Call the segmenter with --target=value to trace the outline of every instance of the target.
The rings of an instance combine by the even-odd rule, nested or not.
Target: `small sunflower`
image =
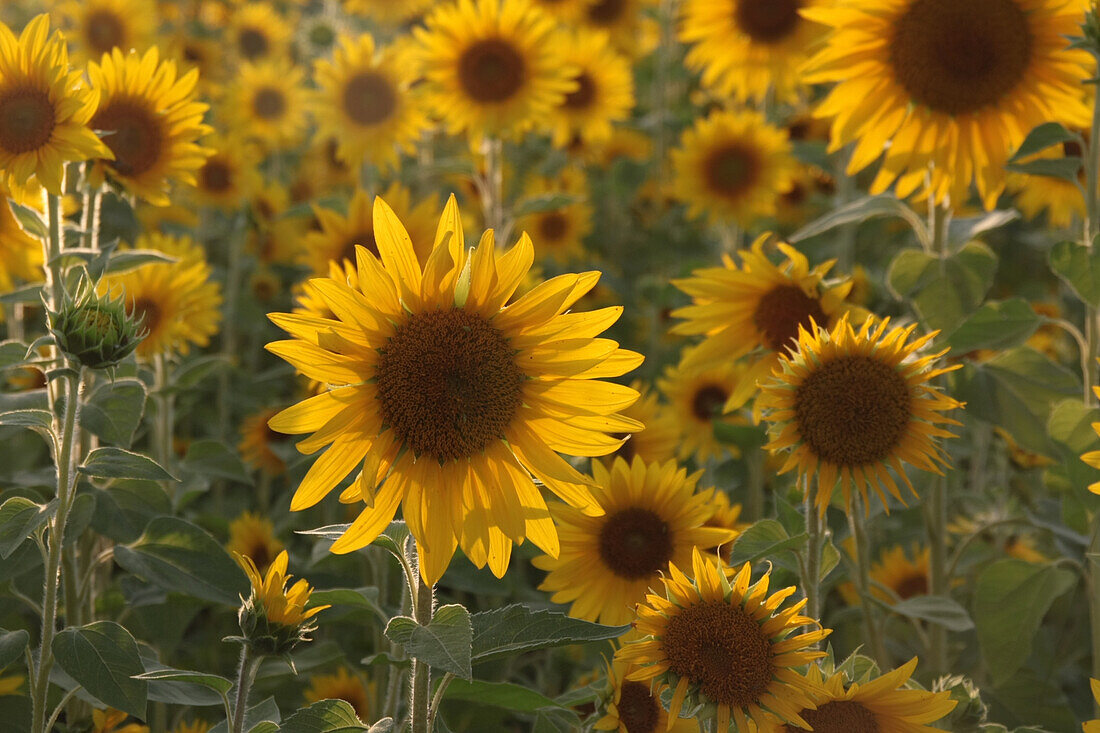
[[[61,195],[65,163],[98,157],[111,157],[111,153],[88,126],[99,99],[99,93],[82,83],[83,71],[70,69],[65,42],[58,31],[49,36],[49,17],[43,14],[34,18],[24,29],[18,39],[5,24],[0,23],[0,182],[10,188],[27,187],[34,177],[50,194]]]
[[[700,725],[693,719],[670,719],[658,696],[654,695],[648,684],[626,678],[638,668],[616,663],[608,667],[608,680],[612,688],[611,695],[606,704],[606,713],[594,725],[595,730],[627,733],[698,733]]]
[[[620,456],[629,463],[639,456],[647,463],[658,462],[663,463],[676,457],[680,446],[680,428],[669,407],[660,403],[658,394],[641,382],[636,380],[630,386],[641,394],[638,401],[621,412],[623,416],[634,420],[645,427],[640,430],[615,436],[626,439],[617,451],[602,458],[608,465]]]
[[[353,188],[359,184],[359,171],[346,163],[337,154],[339,143],[335,138],[321,139],[315,135],[313,142],[299,158],[297,167],[288,188],[291,200],[295,203],[305,203],[332,193],[334,189]]]
[[[330,606],[326,605],[305,609],[313,590],[305,579],[299,579],[290,589],[286,587],[292,576],[287,574],[288,554],[284,549],[278,554],[265,573],[261,573],[250,557],[235,554],[236,559],[250,580],[251,594],[245,604],[274,626],[307,630],[314,616]]]
[[[626,678],[641,681],[657,679],[660,689],[674,689],[668,715],[676,719],[686,699],[704,705],[704,716],[716,719],[716,731],[727,731],[732,717],[739,731],[770,730],[785,723],[806,724],[798,712],[813,705],[809,697],[814,687],[794,669],[826,655],[811,648],[831,632],[823,628],[797,634],[799,627],[819,625],[814,619],[799,615],[807,600],[782,608],[783,601],[797,591],[791,586],[769,596],[770,570],[750,586],[752,567],[746,562],[731,581],[719,560],[706,559],[696,548],[692,555],[693,578],[689,578],[674,564],[669,567],[669,576],[661,579],[666,596],[650,593],[638,610],[634,628],[645,637],[625,644],[615,655],[615,660],[639,666]]]
[[[288,57],[294,19],[282,13],[268,2],[248,2],[240,5],[233,13],[227,39],[233,52],[243,60],[254,63],[262,60]]]
[[[342,666],[337,669],[336,674],[326,675],[315,674],[310,677],[310,686],[304,693],[306,700],[311,703],[327,699],[342,700],[351,705],[359,719],[367,720],[370,713],[369,694],[367,686],[358,675],[349,673],[348,668]]]
[[[195,173],[195,188],[193,192],[199,203],[227,211],[236,211],[263,185],[259,171],[260,153],[255,146],[235,137],[214,136],[207,143],[212,151]]]
[[[66,30],[66,38],[74,40],[74,60],[82,62],[96,60],[118,48],[124,53],[134,50],[143,52],[153,45],[158,19],[157,9],[153,0],[69,0],[59,5],[57,11]]]
[[[92,172],[93,185],[100,185],[106,175],[120,182],[127,190],[155,205],[164,206],[169,204],[168,186],[175,181],[194,186],[196,172],[203,164],[209,151],[198,144],[199,139],[212,129],[201,122],[208,106],[195,100],[194,89],[199,72],[193,71],[177,79],[175,62],[161,61],[157,47],[152,47],[142,57],[133,51],[125,54],[119,49],[103,56],[100,63],[88,63],[88,74],[93,87],[101,93],[99,106],[91,122],[92,127],[105,133],[103,140],[113,155],[108,160],[97,160]]]
[[[549,121],[553,144],[558,147],[580,144],[598,145],[611,139],[613,124],[628,119],[634,104],[633,72],[630,60],[612,48],[606,35],[597,31],[579,29],[561,39],[562,55],[574,64],[576,88],[567,94],[554,111]]]
[[[176,259],[175,262],[146,264],[131,271],[107,276],[100,283],[100,293],[123,294],[128,314],[141,318],[141,328],[148,333],[136,349],[138,357],[147,361],[157,354],[186,354],[192,345],[205,347],[218,329],[222,299],[220,285],[211,279],[211,271],[202,248],[189,238],[151,233],[138,237],[133,248],[156,250]]]
[[[284,544],[274,536],[274,528],[271,520],[247,511],[229,523],[229,540],[226,546],[230,552],[249,558],[261,573],[265,572],[278,555],[284,550]]]
[[[671,153],[674,172],[672,190],[676,198],[688,203],[690,216],[708,215],[713,222],[733,221],[746,228],[760,218],[774,215],[778,196],[790,188],[795,165],[786,131],[769,124],[760,113],[752,111],[715,111],[684,132],[680,147]]]
[[[966,202],[971,181],[975,181],[984,207],[992,210],[1005,185],[1005,162],[1032,128],[1051,120],[1078,127],[1088,125],[1088,110],[1082,100],[1081,80],[1090,77],[1092,65],[1088,52],[1068,49],[1066,37],[1079,34],[1087,0],[973,0],[963,3],[952,0],[851,0],[841,13],[829,5],[802,9],[804,17],[832,28],[827,45],[808,62],[806,82],[836,84],[814,114],[833,120],[830,153],[855,142],[847,172],[855,174],[886,154],[870,191],[878,194],[895,183],[898,196],[907,197],[930,181],[929,192],[937,204],[948,198],[957,206]]]
[[[43,250],[41,242],[27,234],[16,219],[8,202],[10,192],[0,183],[0,293],[7,293],[16,289],[17,283],[37,282],[43,280]]]
[[[781,356],[781,363],[771,380],[762,385],[757,404],[763,411],[771,439],[766,447],[774,453],[789,452],[781,473],[797,468],[801,476],[818,480],[817,505],[824,514],[839,478],[846,506],[850,505],[850,489],[857,488],[866,503],[868,487],[875,490],[888,510],[884,488],[904,504],[896,483],[887,470],[888,465],[917,497],[902,462],[939,474],[948,460],[936,440],[955,436],[940,426],[961,424],[941,413],[964,406],[929,383],[936,377],[962,365],[934,368],[932,363],[948,350],[917,357],[916,353],[936,336],[935,332],[909,342],[916,326],[888,328],[890,319],[867,319],[857,332],[844,315],[833,329],[800,330],[797,351]]]
[[[558,207],[541,210],[519,217],[516,222],[516,230],[527,232],[538,241],[544,254],[562,265],[580,257],[584,254],[583,240],[591,232],[593,211],[587,200],[587,185],[582,173],[574,169],[568,169],[555,178],[533,177],[525,188],[526,198],[533,199],[561,194],[573,198],[567,203]]]
[[[855,733],[865,731],[880,733],[934,733],[940,729],[926,724],[940,720],[953,710],[957,703],[948,690],[936,692],[904,687],[916,668],[917,659],[913,658],[903,666],[861,684],[853,682],[847,685],[844,673],[839,672],[826,679],[817,666],[812,666],[807,675],[812,703],[799,713],[807,725],[803,726],[788,724],[777,733],[798,733],[811,728],[816,733]]]
[[[882,551],[871,567],[870,576],[872,583],[871,594],[885,603],[890,604],[916,596],[928,594],[930,583],[930,549],[926,547],[922,549],[915,547],[911,558],[902,546],[893,546]],[[847,584],[839,587],[840,593],[849,604],[856,605],[861,601],[853,585]]]
[[[357,248],[358,288],[342,280],[320,278],[310,281],[337,319],[271,313],[272,321],[295,337],[266,347],[308,377],[335,387],[279,413],[269,423],[278,432],[313,435],[298,443],[299,451],[312,453],[329,446],[308,471],[291,501],[293,511],[315,505],[350,473],[355,477],[342,499],[365,502],[361,515],[331,549],[340,554],[368,545],[390,523],[399,503],[417,545],[423,579],[432,584],[442,576],[458,544],[477,567],[487,564],[498,577],[506,571],[513,543],[529,539],[553,557],[558,553],[558,535],[532,475],[568,503],[596,516],[601,510],[589,490],[592,483],[557,454],[605,455],[622,443],[609,434],[633,431],[640,426],[617,413],[637,400],[637,391],[601,379],[620,375],[638,366],[642,356],[619,348],[615,341],[593,338],[619,318],[621,308],[566,313],[598,281],[599,273],[558,275],[505,307],[532,263],[535,252],[528,236],[498,256],[492,232],[486,232],[476,249],[466,250],[457,203],[452,195],[443,213],[432,252],[422,268],[405,228],[381,198],[375,201],[373,229],[381,260],[364,247]]]
[[[225,52],[221,44],[213,38],[182,31],[178,31],[167,44],[167,55],[175,61],[181,72],[185,74],[196,68],[200,74],[197,87],[205,98],[213,96],[228,73],[225,62]]]
[[[518,134],[545,120],[569,93],[577,89],[575,66],[561,54],[554,20],[528,0],[459,0],[455,3],[438,6],[427,19],[425,28],[413,29],[418,45],[415,56],[425,80],[428,104],[451,133],[467,132],[475,138]]]
[[[685,59],[689,67],[702,73],[702,83],[724,97],[732,97],[738,101],[760,103],[772,92],[777,102],[790,102],[801,97],[807,88],[798,72],[826,31],[825,27],[802,16],[801,11],[831,4],[830,0],[687,0],[683,6],[679,36],[681,41],[692,46]]]
[[[294,146],[304,135],[307,126],[306,101],[308,95],[304,85],[304,69],[281,57],[241,65],[227,95],[227,104],[232,124],[240,135],[256,140],[269,150],[284,150]]]
[[[644,600],[648,589],[668,570],[669,562],[686,566],[695,547],[707,551],[735,538],[736,532],[704,525],[713,513],[713,489],[695,492],[702,471],[690,475],[673,461],[646,464],[639,456],[629,463],[619,457],[609,469],[594,461],[592,493],[604,514],[590,517],[582,511],[556,501],[550,511],[558,528],[561,550],[557,558],[546,556],[534,558],[533,565],[549,573],[539,588],[551,592],[553,603],[571,603],[570,616],[612,625],[631,622],[635,605]]]
[[[419,18],[433,6],[433,0],[403,0],[397,3],[390,0],[343,0],[344,9],[349,14],[370,19],[384,27],[397,27]]]
[[[739,454],[736,447],[722,442],[715,436],[715,426],[720,423],[743,425],[749,423],[744,417],[729,413],[725,409],[732,396],[742,389],[745,378],[744,364],[735,360],[710,366],[692,364],[690,350],[678,366],[667,368],[664,378],[658,381],[658,387],[669,401],[670,413],[678,424],[680,437],[679,452],[681,460],[693,457],[701,463],[712,459],[720,459],[729,451],[736,458]]]
[[[620,125],[612,127],[611,138],[601,143],[595,144],[576,137],[569,141],[566,150],[573,157],[585,162],[598,164],[604,167],[611,167],[617,160],[624,159],[639,162],[647,161],[653,155],[653,141],[649,136],[638,130]]]
[[[364,33],[356,38],[343,38],[332,59],[318,59],[313,67],[319,88],[311,108],[318,123],[317,138],[336,140],[336,156],[354,167],[365,161],[383,167],[397,164],[399,151],[412,151],[422,131],[428,128],[427,116],[419,96],[412,88],[413,77],[406,65],[401,63],[392,48],[378,48],[372,36]]]

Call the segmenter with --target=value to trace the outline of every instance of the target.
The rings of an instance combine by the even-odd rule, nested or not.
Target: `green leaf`
[[[889,193],[866,197],[853,201],[831,212],[808,224],[788,237],[788,241],[796,243],[846,224],[858,223],[880,217],[896,217],[905,220],[915,232],[922,245],[927,245],[930,241],[928,230],[923,218],[906,204]]]
[[[40,305],[42,301],[42,294],[43,290],[41,284],[36,283],[23,286],[11,291],[0,295],[0,303],[9,304],[15,304],[20,303],[25,304]]]
[[[110,487],[101,490],[93,487],[93,492],[96,498],[95,513],[91,522],[96,531],[120,543],[130,543],[138,538],[150,520],[158,516],[171,514],[173,510],[170,499],[162,486],[154,481],[121,480],[112,483]]]
[[[141,421],[144,412],[146,399],[146,389],[144,383],[134,378],[125,378],[101,384],[93,390],[82,411],[81,424],[105,442],[127,448],[132,442],[134,434]]]
[[[279,728],[282,733],[348,733],[352,731],[368,731],[367,726],[359,720],[350,704],[343,700],[326,699],[314,703],[297,711],[285,719]]]
[[[0,369],[5,369],[20,365],[27,360],[28,354],[28,347],[25,343],[15,340],[5,340],[0,342]]]
[[[230,362],[226,357],[219,355],[210,355],[208,356],[201,356],[185,362],[174,372],[171,384],[166,387],[165,391],[172,394],[178,394],[192,389],[205,379],[212,375],[216,371],[228,367]]]
[[[1076,576],[1068,570],[1048,565],[1038,565],[1015,559],[1004,559],[989,565],[979,575],[974,589],[973,616],[982,653],[995,685],[1005,682],[1017,671],[1030,655],[1034,639],[1043,619],[1054,600],[1071,589],[1076,584]]]
[[[1052,271],[1068,285],[1079,299],[1095,308],[1100,306],[1100,248],[1090,253],[1087,248],[1076,242],[1064,241],[1054,245],[1049,254],[1049,261]]]
[[[48,237],[48,231],[46,223],[41,214],[35,210],[8,199],[8,204],[11,208],[12,212],[22,228],[29,234],[37,238],[44,240]]]
[[[26,498],[16,496],[8,499],[0,506],[0,558],[8,559],[22,543],[47,522],[56,510],[57,500],[41,505]]]
[[[722,421],[714,421],[713,426],[713,433],[716,439],[723,443],[736,445],[743,449],[752,449],[762,447],[767,441],[767,434],[764,426],[752,425],[743,425],[733,424]]]
[[[948,241],[953,242],[968,242],[985,233],[1006,225],[1020,218],[1020,213],[1014,209],[991,211],[975,217],[953,218],[948,224]]]
[[[406,652],[409,656],[428,663],[431,667],[452,673],[464,679],[472,679],[471,660],[472,628],[470,615],[466,608],[456,603],[437,608],[428,626],[422,626],[409,617],[399,616],[392,619],[385,629],[385,634],[390,640],[403,645]]]
[[[190,444],[181,466],[184,470],[201,475],[228,479],[240,483],[252,485],[253,481],[248,471],[236,451],[229,448],[223,442],[214,440],[200,440]]]
[[[941,259],[923,251],[910,249],[902,250],[892,261],[887,274],[887,281],[890,288],[899,299],[909,299],[928,329],[952,332],[964,318],[979,308],[992,285],[997,265],[997,257],[986,245],[975,241],[966,244],[953,254]]]
[[[52,429],[53,416],[49,411],[34,409],[22,409],[0,413],[0,425],[29,428],[41,432],[49,433]]]
[[[0,670],[2,670],[15,661],[22,658],[29,643],[30,638],[27,631],[21,629],[8,632],[0,633]]]
[[[174,263],[177,259],[155,250],[139,249],[121,250],[112,253],[105,270],[106,273],[119,273],[135,269],[145,264],[162,263]]]
[[[1036,313],[1028,302],[1020,297],[1000,302],[988,302],[967,318],[947,339],[947,344],[955,351],[965,353],[981,349],[1002,350],[1019,345],[1032,335],[1042,322],[1042,318]]]
[[[114,447],[101,447],[90,452],[83,465],[78,467],[78,471],[83,474],[103,478],[122,478],[179,481],[155,461],[145,455]]]
[[[955,601],[949,598],[924,595],[905,599],[893,605],[884,606],[898,615],[925,621],[942,626],[951,631],[962,632],[974,628],[974,623],[965,609]]]
[[[765,557],[780,564],[779,554],[787,550],[799,550],[809,538],[805,532],[791,537],[778,521],[771,519],[764,519],[755,523],[742,532],[733,543],[729,564],[733,566],[739,566],[747,562],[751,563]]]
[[[1077,139],[1076,135],[1072,133],[1059,123],[1055,122],[1047,122],[1038,126],[1031,131],[1010,159],[1010,163],[1024,159],[1053,146]]]
[[[150,681],[167,681],[182,682],[202,686],[213,690],[221,695],[227,694],[234,684],[231,680],[214,674],[168,668],[144,672],[134,676],[135,679]]]
[[[239,605],[239,596],[247,590],[248,582],[245,574],[217,540],[204,530],[184,520],[173,517],[157,517],[150,522],[141,537],[130,546],[120,545],[115,547],[114,556],[117,563],[126,570],[167,590],[178,591],[194,597],[235,607]]]
[[[569,617],[559,612],[541,609],[533,610],[523,604],[513,604],[503,608],[477,613],[472,616],[473,635],[472,646],[472,658],[474,662],[481,662],[494,658],[535,650],[617,638],[628,630],[630,626],[607,626]]]
[[[279,729],[279,724],[272,721],[262,721],[248,730],[248,733],[278,733]]]
[[[394,720],[388,716],[377,721],[368,729],[368,733],[391,733],[394,729]],[[437,723],[442,720],[442,716],[436,716]]]
[[[244,726],[245,730],[251,731],[263,722],[268,721],[279,723],[281,719],[279,708],[273,697],[268,697],[256,705],[246,708],[244,719]],[[210,729],[209,733],[228,733],[228,721],[223,721]]]
[[[80,627],[62,629],[54,639],[50,648],[58,665],[90,694],[104,704],[144,719],[146,715],[147,683],[133,678],[144,671],[136,642],[126,629],[112,621],[99,621]]]
[[[1027,162],[1009,163],[1005,168],[1012,172],[1030,175],[1049,177],[1063,180],[1072,183],[1078,183],[1083,164],[1082,158],[1074,156],[1075,157],[1047,158],[1040,158]]]
[[[358,589],[338,589],[314,590],[311,596],[311,604],[316,605],[329,605],[335,608],[342,607],[369,611],[376,615],[383,623],[387,623],[390,616],[380,606],[378,602],[378,589],[374,587],[366,587]]]
[[[1052,410],[1047,425],[1047,432],[1054,445],[1059,460],[1047,469],[1047,474],[1054,473],[1061,475],[1068,486],[1076,488],[1086,486],[1100,479],[1098,471],[1081,460],[1081,455],[1087,452],[1100,449],[1100,437],[1091,426],[1093,422],[1100,422],[1100,410],[1085,404],[1080,398],[1070,398],[1057,403]]]
[[[467,681],[455,678],[449,685],[444,695],[445,699],[466,701],[521,712],[534,712],[544,708],[555,708],[559,706],[555,701],[536,691],[520,685],[506,682],[491,682],[479,680]]]

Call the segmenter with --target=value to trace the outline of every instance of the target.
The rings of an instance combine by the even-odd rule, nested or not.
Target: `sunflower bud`
[[[116,299],[97,295],[91,286],[81,288],[77,296],[72,298],[67,297],[59,312],[50,314],[51,331],[62,351],[85,366],[94,369],[106,369],[114,366],[135,350],[145,334],[140,332],[138,322],[127,315],[122,296]]]
[[[941,722],[948,724],[947,729],[961,733],[967,733],[985,730],[988,712],[987,707],[980,697],[980,692],[971,680],[960,675],[944,676],[936,681],[931,689],[935,691],[945,690],[950,692],[952,698],[957,704],[951,714]]]
[[[317,627],[312,618],[328,605],[305,609],[313,589],[301,578],[288,590],[286,586],[291,576],[287,575],[288,555],[283,550],[262,577],[252,558],[233,553],[248,576],[252,586],[249,598],[243,598],[238,617],[242,636],[239,640],[249,646],[254,653],[265,655],[286,655],[301,642],[310,641],[309,636]]]

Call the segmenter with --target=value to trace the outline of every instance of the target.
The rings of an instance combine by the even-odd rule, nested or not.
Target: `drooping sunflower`
[[[657,393],[636,379],[630,386],[641,394],[637,402],[622,411],[623,415],[636,421],[645,427],[641,430],[619,436],[626,439],[617,451],[601,459],[609,466],[618,456],[630,463],[638,456],[647,463],[658,462],[663,463],[676,457],[679,451],[680,433],[679,426],[668,407],[660,403]]]
[[[407,65],[401,64],[392,48],[378,48],[371,34],[362,34],[356,38],[344,37],[331,60],[320,59],[315,62],[314,70],[319,89],[311,106],[318,124],[317,139],[334,139],[338,158],[355,167],[365,161],[381,167],[397,164],[399,151],[410,151],[422,132],[429,127],[421,96],[412,89],[413,75]]]
[[[42,280],[43,251],[41,242],[27,234],[16,219],[9,204],[9,191],[0,183],[0,294],[14,291],[17,283],[36,282]]]
[[[766,379],[779,363],[779,356],[795,346],[800,328],[810,328],[812,324],[831,328],[842,314],[850,312],[858,322],[866,313],[844,301],[852,286],[849,281],[826,282],[825,278],[834,263],[830,260],[811,269],[806,257],[789,245],[779,242],[776,247],[786,258],[778,265],[772,263],[764,250],[770,236],[765,234],[755,240],[750,249],[739,251],[740,267],[727,257],[723,267],[699,269],[689,278],[672,281],[676,286],[692,297],[693,304],[673,311],[672,316],[687,320],[673,327],[673,332],[688,335],[702,335],[706,337],[684,360],[693,366],[722,365],[755,352],[738,389],[729,394],[724,410],[736,409],[754,396],[759,380]]]
[[[207,142],[208,147],[213,151],[196,171],[194,194],[199,203],[227,211],[236,211],[263,185],[259,172],[260,152],[255,146],[237,137],[212,136]]]
[[[811,727],[815,733],[855,733],[865,731],[880,733],[933,733],[940,729],[926,725],[941,719],[955,708],[957,701],[951,699],[950,691],[933,692],[903,687],[916,669],[918,659],[914,658],[901,667],[861,684],[854,682],[846,685],[845,673],[839,672],[826,679],[818,666],[812,666],[806,676],[810,685],[809,694],[813,704],[799,712],[807,726],[788,724],[777,733],[799,733]]]
[[[769,425],[770,442],[765,446],[775,453],[788,453],[780,474],[796,468],[801,476],[818,479],[817,506],[824,514],[839,479],[846,507],[850,505],[850,491],[857,488],[866,503],[868,489],[874,489],[888,510],[884,488],[904,504],[903,498],[888,467],[908,486],[913,495],[917,495],[901,464],[940,474],[948,459],[936,440],[955,436],[941,425],[961,424],[941,413],[964,406],[930,383],[935,377],[959,368],[961,364],[939,368],[933,365],[948,349],[920,356],[916,353],[932,340],[938,331],[910,341],[916,326],[889,328],[889,319],[867,319],[857,332],[845,314],[832,329],[800,330],[797,350],[780,356],[781,362],[772,379],[762,384],[757,403]]]
[[[131,271],[107,276],[100,283],[100,293],[123,294],[128,312],[141,318],[141,327],[148,333],[135,350],[139,358],[147,360],[159,354],[186,354],[192,345],[205,347],[218,329],[222,299],[220,285],[211,278],[211,270],[202,248],[189,238],[151,233],[139,236],[132,248],[156,250],[174,258],[175,262],[145,264]]]
[[[648,684],[626,678],[637,668],[619,663],[608,666],[608,680],[611,686],[611,694],[606,703],[606,713],[594,725],[595,730],[629,733],[697,733],[699,729],[698,723],[691,719],[670,719],[658,696],[654,695]]]
[[[702,82],[717,94],[744,102],[762,102],[771,91],[778,102],[791,102],[801,96],[806,88],[799,71],[825,32],[825,27],[801,15],[801,11],[828,4],[828,0],[687,0],[682,7],[679,40],[692,46],[685,59],[689,67],[702,73]]]
[[[295,337],[266,347],[308,377],[335,387],[277,414],[269,424],[280,432],[312,435],[297,444],[307,454],[329,446],[308,471],[291,501],[293,511],[315,505],[350,473],[355,480],[341,498],[367,502],[359,517],[331,549],[339,554],[363,547],[389,524],[399,503],[417,544],[423,579],[432,584],[441,577],[459,543],[472,562],[503,576],[513,544],[529,539],[553,557],[558,554],[557,532],[531,474],[566,502],[594,516],[601,512],[589,489],[592,483],[557,454],[602,455],[617,449],[622,441],[609,435],[636,430],[641,426],[617,413],[638,399],[636,390],[600,380],[633,370],[643,358],[608,339],[593,338],[619,318],[621,307],[592,312],[566,312],[599,278],[598,272],[554,277],[505,307],[534,260],[533,244],[527,236],[498,256],[491,230],[467,253],[457,203],[452,195],[442,216],[431,254],[422,268],[406,231],[384,200],[375,199],[373,230],[381,261],[364,247],[357,248],[358,288],[339,280],[320,278],[311,281],[337,319],[271,313],[272,321]]]
[[[576,88],[565,96],[549,120],[553,144],[561,149],[573,144],[602,144],[610,139],[614,123],[628,119],[634,104],[633,70],[630,61],[612,47],[606,34],[586,29],[579,29],[561,38],[562,54],[574,64]]]
[[[1067,49],[1066,37],[1079,33],[1087,0],[975,0],[963,3],[952,0],[852,0],[841,13],[831,6],[805,8],[803,16],[833,28],[826,46],[807,63],[807,83],[837,83],[814,114],[833,119],[830,152],[855,143],[847,172],[855,174],[886,153],[870,192],[879,194],[895,183],[898,196],[907,197],[930,180],[929,192],[935,202],[965,203],[971,181],[975,181],[984,207],[992,209],[1005,184],[1005,162],[1031,129],[1049,120],[1080,127],[1088,125],[1088,110],[1082,101],[1081,80],[1090,76],[1091,59],[1085,51]]]
[[[88,74],[93,87],[101,93],[99,106],[91,121],[91,126],[105,134],[103,140],[113,155],[108,159],[97,160],[92,170],[93,185],[100,185],[106,175],[122,184],[127,190],[157,206],[170,204],[169,187],[174,181],[194,186],[196,172],[204,163],[210,151],[198,144],[201,137],[212,130],[202,120],[208,106],[195,100],[194,89],[198,76],[197,70],[177,78],[175,62],[159,59],[158,49],[154,46],[140,56],[135,52],[124,53],[117,49],[103,56],[100,63],[88,63]]]
[[[315,615],[330,607],[326,604],[306,609],[313,591],[308,582],[303,577],[288,589],[287,584],[293,576],[287,573],[289,559],[287,551],[283,550],[278,554],[265,573],[261,572],[249,557],[238,554],[234,556],[248,577],[251,585],[251,594],[247,602],[272,625],[306,630]]]
[[[229,540],[226,547],[229,551],[251,559],[260,573],[264,573],[284,548],[283,543],[275,537],[273,524],[270,519],[245,510],[242,515],[229,523]]]
[[[668,715],[676,719],[685,701],[704,704],[704,716],[716,719],[716,731],[727,731],[732,717],[739,731],[770,730],[785,723],[805,724],[798,712],[810,706],[811,684],[794,670],[825,655],[812,648],[831,632],[824,628],[796,634],[801,626],[817,626],[817,621],[799,614],[807,600],[783,607],[783,601],[797,591],[793,586],[769,595],[770,571],[750,586],[752,567],[746,562],[731,581],[719,560],[705,558],[696,548],[692,556],[693,579],[688,577],[674,564],[669,567],[669,576],[661,579],[665,597],[652,592],[637,610],[636,630],[645,636],[640,640],[628,642],[616,652],[615,660],[640,667],[626,677],[635,681],[657,680],[659,689],[674,689]]]
[[[557,30],[553,19],[528,0],[459,0],[455,3],[438,6],[427,19],[425,28],[413,29],[419,45],[414,54],[425,81],[428,105],[452,134],[467,132],[474,138],[519,134],[547,118],[569,92],[577,90],[576,71],[570,60],[561,55]]]
[[[714,511],[712,500],[714,490],[695,491],[702,471],[689,474],[674,461],[648,464],[637,456],[630,463],[617,457],[609,469],[597,461],[591,466],[595,483],[591,490],[604,514],[590,517],[582,511],[556,501],[549,508],[557,526],[561,548],[558,557],[540,556],[532,561],[535,566],[549,573],[539,588],[552,593],[553,603],[571,603],[570,616],[611,625],[628,623],[633,619],[634,607],[645,599],[647,590],[668,570],[669,563],[687,566],[693,549],[711,550],[735,538],[735,531],[704,525]]]
[[[587,180],[579,170],[570,168],[553,178],[538,176],[532,177],[525,187],[525,195],[530,200],[561,194],[573,199],[559,207],[542,209],[517,218],[516,230],[527,232],[539,242],[541,253],[558,263],[565,264],[583,255],[584,251],[583,239],[591,232],[593,210],[587,199]]]
[[[342,700],[351,705],[360,720],[367,720],[370,713],[369,693],[367,686],[357,674],[349,673],[348,667],[340,666],[334,674],[328,675],[315,674],[310,677],[310,687],[304,691],[305,699],[311,703],[327,699]]]
[[[228,38],[232,51],[244,61],[256,62],[266,59],[284,58],[288,56],[294,21],[293,17],[279,11],[268,2],[249,2],[240,4],[233,13],[228,34]]]
[[[678,365],[667,368],[664,377],[658,380],[658,387],[668,400],[671,414],[677,424],[680,437],[679,458],[686,459],[693,456],[700,462],[723,458],[729,451],[735,458],[739,455],[736,446],[725,444],[714,435],[717,423],[747,424],[747,418],[724,410],[731,396],[743,388],[742,383],[745,378],[745,366],[743,362],[732,361],[710,365],[700,365],[691,361],[692,352],[688,351]]]
[[[69,0],[58,5],[57,11],[66,30],[66,37],[74,40],[74,61],[84,62],[97,60],[117,48],[126,53],[132,50],[143,52],[151,46],[154,40],[158,17],[156,4],[151,0]]]
[[[82,83],[83,71],[71,69],[64,40],[59,32],[49,33],[49,17],[43,14],[34,18],[24,29],[18,39],[5,24],[0,23],[0,182],[11,188],[28,186],[34,178],[52,194],[61,195],[65,163],[98,157],[110,157],[111,153],[88,126],[99,99],[99,93]]]
[[[715,111],[684,132],[680,146],[671,153],[674,172],[672,191],[676,198],[687,203],[690,216],[708,215],[713,222],[733,221],[747,228],[757,220],[775,214],[777,197],[790,188],[795,166],[786,132],[769,124],[760,113],[753,111]]]
[[[871,594],[885,603],[892,604],[898,599],[903,600],[920,595],[926,595],[930,587],[930,549],[926,547],[922,549],[914,548],[912,559],[903,547],[896,545],[882,551],[871,567],[870,576],[872,583]],[[860,602],[859,596],[852,584],[845,584],[838,588],[845,601],[854,606]]]
[[[235,80],[228,90],[226,106],[232,125],[241,136],[256,139],[268,150],[282,150],[292,147],[303,138],[307,125],[306,102],[308,94],[304,86],[304,70],[286,59],[279,57],[252,63],[243,63],[237,70]]]

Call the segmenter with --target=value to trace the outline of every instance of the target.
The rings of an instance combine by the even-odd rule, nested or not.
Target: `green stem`
[[[482,149],[485,160],[485,172],[480,191],[486,228],[493,229],[496,234],[502,238],[497,245],[503,245],[504,226],[503,193],[503,142],[498,138],[485,138],[482,142]]]
[[[850,530],[855,543],[857,570],[855,584],[861,600],[860,605],[866,633],[873,657],[881,669],[890,669],[890,663],[884,640],[883,630],[876,613],[876,602],[873,597],[870,576],[870,550],[865,523],[864,504],[859,491],[853,491],[848,513],[848,518]]]
[[[802,580],[804,594],[807,601],[805,615],[820,622],[820,574],[823,538],[823,517],[815,503],[819,487],[817,481],[806,476],[804,490],[805,525],[808,537],[806,555]]]
[[[247,700],[263,655],[255,654],[246,643],[242,647],[236,687],[234,711],[229,733],[244,733],[245,715],[247,708]]]
[[[232,366],[239,363],[238,355],[237,310],[242,274],[242,250],[244,243],[244,213],[239,211],[228,242],[228,255],[225,294],[225,316],[222,333],[222,353]],[[228,439],[230,428],[230,369],[226,368],[219,371],[219,434],[224,440]],[[222,483],[218,482],[215,486],[216,491],[220,494]]]
[[[1084,246],[1091,254],[1100,226],[1100,122],[1100,95],[1095,99],[1089,138],[1086,142],[1085,167],[1086,178],[1085,183],[1086,218],[1084,225]],[[1097,554],[1100,550],[1100,511],[1092,516],[1088,560],[1088,593],[1092,659],[1092,677],[1100,680],[1100,559]],[[1084,403],[1089,406],[1097,404],[1092,388],[1098,381],[1096,354],[1100,327],[1097,309],[1085,302],[1085,352],[1082,357]],[[1094,712],[1100,715],[1100,701],[1094,707]]]
[[[764,517],[765,493],[765,473],[764,469],[765,453],[761,448],[750,448],[746,456],[747,482],[746,521],[754,522]]]
[[[155,444],[153,448],[156,459],[165,469],[171,472],[171,465],[174,455],[173,440],[175,419],[174,414],[174,397],[168,392],[169,380],[169,370],[166,355],[162,353],[154,356],[154,392],[157,410],[154,435]]]
[[[414,658],[412,663],[410,712],[412,733],[429,733],[430,703],[430,666],[422,660]],[[423,576],[416,568],[416,592],[414,598],[414,614],[416,622],[422,626],[427,626],[431,622],[434,603],[434,586],[424,581]]]

